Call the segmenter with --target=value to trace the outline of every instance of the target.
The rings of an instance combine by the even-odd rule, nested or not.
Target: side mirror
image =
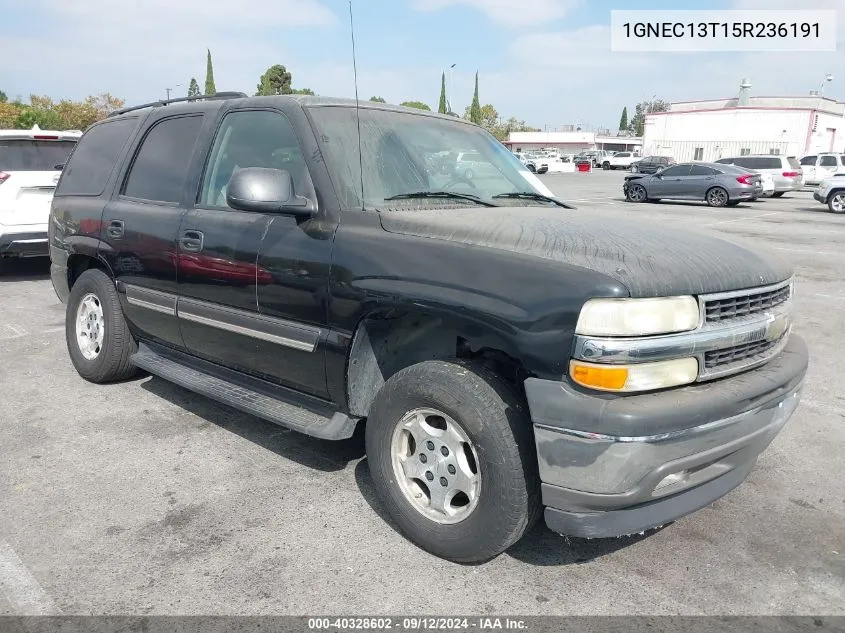
[[[226,202],[233,209],[250,212],[287,214],[302,217],[311,217],[314,212],[314,205],[309,199],[296,195],[291,175],[288,171],[268,168],[251,167],[238,170],[231,178],[227,186]]]

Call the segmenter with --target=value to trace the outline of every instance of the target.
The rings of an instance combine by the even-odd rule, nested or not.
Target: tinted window
[[[713,175],[717,173],[714,169],[703,165],[692,165],[689,175],[694,176],[708,176]]]
[[[295,192],[300,195],[311,196],[313,189],[305,160],[300,148],[297,137],[288,119],[279,113],[267,111],[230,112],[224,119],[211,151],[198,201],[201,206],[226,207],[226,190],[231,176],[239,169],[250,167],[272,168],[288,171],[292,176]],[[469,152],[463,155],[463,160],[475,160]]]
[[[198,138],[203,119],[201,115],[193,115],[166,119],[155,124],[144,138],[131,167],[122,192],[125,196],[158,202],[179,203],[182,198],[182,190],[189,169],[194,147]]]
[[[686,176],[690,175],[690,165],[677,165],[675,166],[669,167],[660,172],[661,175],[665,177],[677,177]]]
[[[737,157],[731,161],[731,165],[732,164],[746,168],[750,168],[750,163],[751,159],[744,157]]]
[[[615,155],[616,157],[621,158],[630,157],[631,155],[630,153],[624,152],[623,153],[619,153]]]
[[[833,166],[837,166],[837,160],[836,156],[831,156],[827,155],[821,157],[820,164],[821,166],[828,167]]]
[[[803,157],[800,161],[800,164],[803,165],[812,166],[816,164],[816,156],[805,156],[807,157]]]
[[[654,162],[652,158],[650,157],[645,157],[647,158],[643,158],[640,162],[641,165],[648,165]]]
[[[0,138],[0,171],[55,171],[57,165],[66,163],[68,157],[77,141],[64,140],[60,141],[19,139],[6,139]]]
[[[70,157],[59,181],[55,195],[82,195],[97,196],[103,193],[110,177],[121,156],[122,151],[139,120],[135,117],[110,120],[95,125],[88,129],[79,141]]]
[[[752,157],[746,159],[748,162],[748,167],[752,169],[776,169],[780,168],[781,162],[779,158],[759,157]]]

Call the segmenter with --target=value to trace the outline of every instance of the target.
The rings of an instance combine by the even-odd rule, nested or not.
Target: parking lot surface
[[[769,248],[797,268],[796,330],[810,345],[811,362],[801,406],[743,485],[712,506],[648,535],[610,540],[565,540],[539,525],[509,552],[482,566],[463,566],[436,559],[398,535],[375,498],[360,436],[338,444],[311,439],[235,411],[150,376],[111,386],[96,386],[79,379],[68,358],[64,338],[64,310],[52,291],[46,262],[11,263],[0,281],[0,382],[2,389],[0,444],[0,613],[131,614],[714,614],[845,614],[845,394],[845,216],[830,214],[808,191],[719,210],[692,203],[629,204],[620,197],[624,171],[541,176],[553,192],[612,223],[619,217],[636,218]]]

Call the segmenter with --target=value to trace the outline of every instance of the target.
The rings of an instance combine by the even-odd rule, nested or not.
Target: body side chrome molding
[[[128,284],[121,284],[125,290],[127,302],[131,305],[233,333],[307,352],[314,352],[324,329],[302,324],[190,298],[178,297],[174,294],[143,288]]]
[[[122,284],[125,290],[126,298],[127,302],[131,305],[170,315],[171,316],[176,316],[176,296],[170,293],[143,288],[128,284]]]
[[[238,334],[307,352],[314,352],[323,329],[245,311],[198,300],[180,297],[178,301],[177,314],[179,318]]]

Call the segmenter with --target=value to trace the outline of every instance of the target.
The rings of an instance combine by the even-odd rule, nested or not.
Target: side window
[[[708,176],[713,175],[717,173],[714,169],[701,165],[692,165],[689,176]]]
[[[690,175],[690,165],[679,165],[665,168],[660,174],[665,177],[681,177]]]
[[[814,156],[807,156],[803,157],[800,161],[800,164],[806,166],[814,166],[816,163],[817,156],[813,155]]]
[[[197,203],[201,206],[226,208],[226,190],[232,175],[239,169],[251,167],[273,168],[288,171],[291,175],[295,191],[298,195],[313,196],[313,185],[295,131],[286,117],[280,113],[271,111],[234,111],[225,116],[213,144],[206,167]]]
[[[122,194],[129,197],[158,202],[178,204],[182,199],[182,192],[203,120],[202,115],[191,115],[164,119],[154,124],[145,136],[136,154],[124,184]]]
[[[837,167],[837,157],[832,155],[826,155],[821,157],[820,162],[820,166],[827,167]]]
[[[55,193],[56,196],[70,195],[97,196],[102,194],[128,140],[138,121],[136,117],[107,120],[91,127],[81,138],[74,149],[63,172]]]

